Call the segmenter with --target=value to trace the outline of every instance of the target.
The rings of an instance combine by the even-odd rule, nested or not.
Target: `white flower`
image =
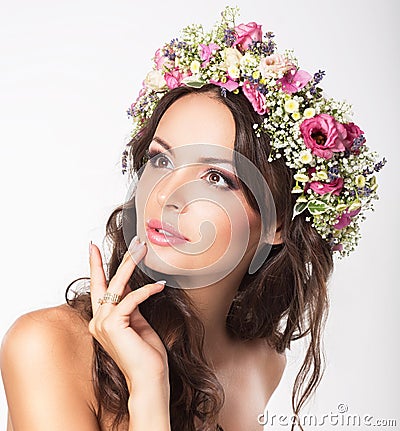
[[[193,60],[190,65],[190,69],[192,73],[192,74],[197,75],[200,69],[200,62],[197,60]]]
[[[225,48],[222,54],[222,58],[224,59],[224,63],[222,65],[227,71],[230,67],[234,66],[238,67],[239,66],[242,55],[237,49],[233,48]]]
[[[316,176],[319,178],[317,179],[324,180],[328,179],[328,176],[326,171],[325,170],[321,170],[321,171],[316,172]]]
[[[228,68],[228,72],[229,76],[233,79],[236,79],[240,77],[240,71],[239,67],[235,66],[231,66]]]
[[[297,181],[302,182],[307,182],[309,181],[309,177],[307,175],[299,173],[298,173],[294,175],[294,179]]]
[[[357,187],[361,188],[365,186],[365,177],[362,175],[358,175],[355,180],[355,183]]]
[[[307,108],[305,109],[303,114],[306,119],[307,119],[311,118],[315,116],[315,109],[313,108]]]
[[[297,185],[292,189],[291,193],[303,193],[303,189],[299,186]]]
[[[145,79],[145,85],[154,90],[158,90],[162,89],[166,86],[166,82],[163,75],[161,71],[157,70],[151,70],[147,75]]]
[[[301,150],[299,154],[299,159],[301,163],[305,164],[309,164],[312,162],[313,158],[313,157],[310,150]]]
[[[298,197],[296,201],[298,203],[302,203],[303,201],[303,203],[308,201],[307,197],[303,195],[302,195]]]
[[[354,201],[349,207],[349,211],[354,211],[360,208],[361,206],[361,202],[358,200]]]
[[[299,107],[299,103],[296,100],[290,99],[286,101],[284,106],[286,112],[291,113],[297,112]]]
[[[272,54],[272,55],[262,58],[260,62],[259,69],[263,77],[263,78],[272,77],[278,78],[283,76],[285,72],[289,70],[292,66],[291,62],[283,56],[279,54]]]
[[[255,57],[249,52],[246,52],[244,56],[240,59],[240,66],[244,69],[248,68],[246,67],[253,68],[257,66],[257,61]]]

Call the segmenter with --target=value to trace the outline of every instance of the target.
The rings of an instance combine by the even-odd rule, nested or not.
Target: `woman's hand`
[[[125,376],[130,394],[133,385],[139,385],[143,386],[153,381],[158,384],[164,382],[168,383],[168,363],[166,350],[158,335],[139,311],[138,305],[143,302],[150,296],[161,291],[165,284],[160,283],[148,284],[133,291],[129,288],[128,281],[137,264],[146,255],[146,247],[144,242],[140,243],[134,237],[119,267],[107,286],[106,279],[103,268],[101,254],[97,246],[91,244],[90,263],[90,283],[93,317],[89,324],[89,332],[102,346],[113,359]],[[98,301],[106,292],[120,295],[124,298],[118,304],[110,303],[99,304]]]

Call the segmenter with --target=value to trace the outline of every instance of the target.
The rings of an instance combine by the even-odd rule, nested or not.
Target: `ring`
[[[108,303],[117,304],[121,301],[122,297],[119,295],[115,293],[105,293],[103,297],[98,299],[98,303],[101,305],[105,303]]]

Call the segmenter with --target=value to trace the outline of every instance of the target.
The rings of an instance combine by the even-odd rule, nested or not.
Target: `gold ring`
[[[119,295],[115,293],[112,293],[106,292],[103,297],[98,299],[98,303],[101,305],[105,303],[107,303],[118,304],[121,300],[123,298]]]

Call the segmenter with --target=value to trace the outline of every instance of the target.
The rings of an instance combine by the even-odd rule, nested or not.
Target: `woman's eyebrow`
[[[232,166],[232,160],[219,158],[217,157],[202,157],[198,159],[199,164],[200,163],[211,164],[227,164]],[[168,150],[175,158],[175,154],[174,151],[168,143],[163,139],[157,136],[156,136],[152,139],[164,148],[164,149]]]
[[[169,151],[174,157],[175,155],[174,151],[171,147],[165,140],[157,136],[154,136],[153,139],[153,141],[157,142],[160,145],[165,149]]]
[[[208,164],[227,164],[232,166],[232,161],[227,159],[218,158],[212,157],[202,157],[198,159],[198,162]]]

